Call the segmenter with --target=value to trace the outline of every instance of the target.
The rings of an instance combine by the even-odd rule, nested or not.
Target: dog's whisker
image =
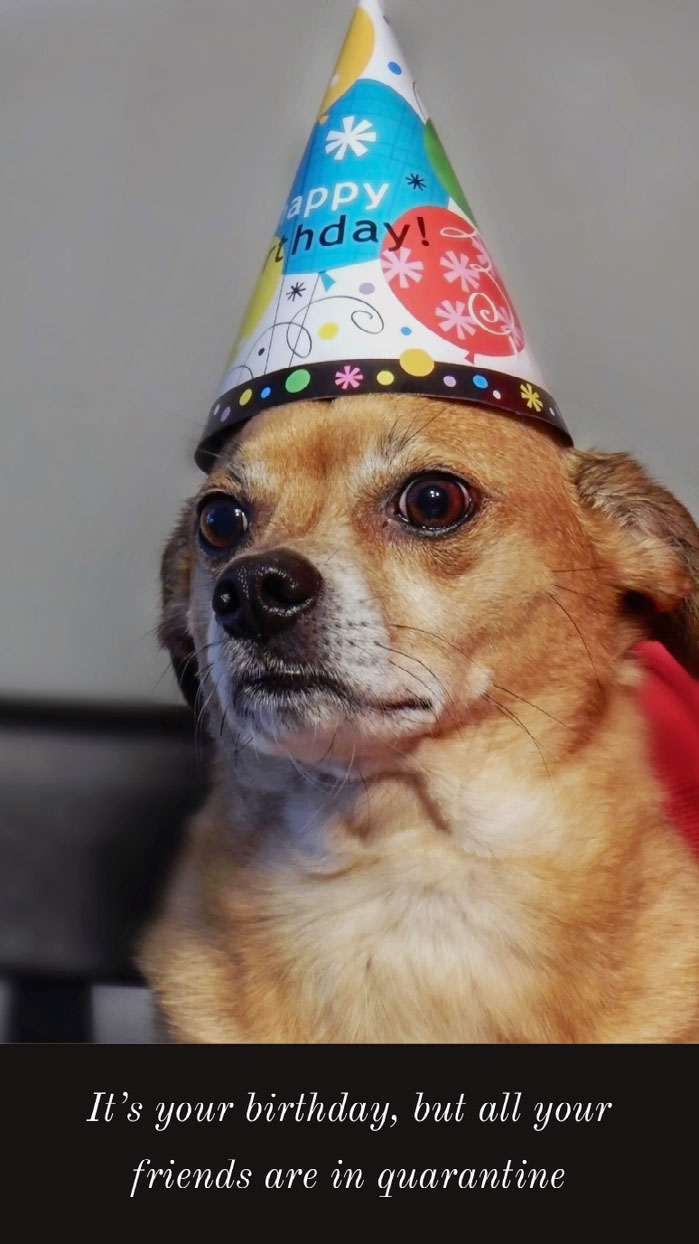
[[[206,712],[210,703],[216,692],[216,688],[214,685],[202,705],[198,708],[197,701],[202,693],[199,689],[195,701],[195,754],[197,765],[200,769],[204,769],[203,748],[203,740],[205,729],[205,720]]]
[[[402,629],[411,630],[424,635],[436,642],[452,649],[469,661],[485,674],[485,667],[481,665],[461,648],[444,637],[424,629],[395,623],[390,623],[396,629]],[[572,728],[569,724],[562,721],[540,706],[508,688],[495,683],[490,684],[497,690],[501,691],[526,704],[566,729]]]
[[[593,594],[580,591],[557,582],[555,582],[555,586],[556,590],[561,590],[574,595],[578,596],[583,599],[594,601],[598,601],[599,597]]]
[[[206,678],[212,673],[213,667],[214,662],[213,661],[204,667],[199,671],[200,677],[200,690],[203,691],[203,687],[202,685]]]
[[[325,782],[316,780],[312,774],[307,770],[301,767],[291,752],[287,749],[282,749],[280,744],[276,727],[273,727],[273,733],[275,742],[280,749],[284,751],[285,757],[290,760],[293,767],[302,779],[302,780],[315,789],[322,790],[327,789]]]
[[[139,635],[136,639],[136,642],[143,642],[146,640],[154,638],[158,638],[160,627],[160,623],[156,623],[155,625]]]
[[[424,680],[418,678],[414,673],[398,663],[388,658],[388,664],[405,674],[416,681],[428,691],[432,695],[434,694]],[[445,708],[446,704],[437,702],[437,709],[433,712],[433,716],[436,722],[438,716],[437,710]],[[382,713],[386,716],[386,709],[381,709]]]
[[[217,689],[215,681],[205,700],[203,700],[205,681],[212,670],[214,664],[213,660],[200,670],[200,680],[195,699],[194,707],[195,713],[195,753],[197,764],[200,769],[204,769],[203,754],[204,738],[206,731],[206,716],[209,706],[216,695]]]
[[[224,730],[227,724],[227,717],[228,709],[226,705],[223,709],[223,711],[219,731],[219,739],[222,739]]]
[[[152,685],[150,691],[152,695],[159,687],[165,677],[172,673],[172,665],[170,661],[168,661],[158,679]]]
[[[330,805],[338,797],[349,780],[349,776],[353,765],[356,753],[356,742],[353,746],[352,755],[344,775],[330,793],[329,797],[320,804],[303,824],[298,832],[300,837],[309,827]]]
[[[445,698],[445,703],[449,700],[449,696],[443,684],[423,662],[400,650],[395,649],[379,643],[375,645],[388,652],[406,659],[417,661],[430,675],[441,690]],[[388,663],[400,670],[424,688],[431,696],[434,695],[434,687],[432,687],[415,673],[389,658]]]
[[[426,636],[434,641],[442,644],[452,649],[458,653],[484,673],[486,672],[484,667],[477,662],[476,660],[457,645],[432,631],[404,624],[389,622],[389,626],[393,629],[409,630]]]
[[[253,737],[251,733],[245,741],[240,735],[234,742],[234,749],[233,764],[236,765],[239,759],[241,751],[243,750],[253,742]]]
[[[538,751],[540,758],[546,772],[553,796],[555,802],[555,790],[553,784],[552,776],[542,748],[538,740],[532,732],[521,720],[515,713],[506,706],[502,705],[498,700],[486,693],[483,697],[496,708],[500,712],[520,727],[529,737]]]
[[[571,730],[575,728],[572,725],[563,721],[540,706],[519,694],[512,691],[508,688],[495,683],[490,684],[497,690],[527,705],[564,728]]]
[[[198,665],[199,657],[213,647],[215,647],[225,641],[217,640],[202,646],[198,651],[194,650],[181,662],[180,669],[181,674],[185,673],[194,665]],[[200,680],[212,669],[213,661],[205,669],[199,669],[198,673]],[[167,668],[156,684],[156,687],[167,672]]]
[[[326,751],[320,759],[318,763],[319,765],[323,763],[331,754],[333,748],[336,741],[339,726],[336,726],[335,730],[332,737],[331,741]]]
[[[546,594],[566,616],[576,631],[585,650],[595,677],[600,693],[604,696],[604,688],[595,665],[590,648],[586,640],[580,627],[575,619],[551,591]]]
[[[326,565],[330,562],[332,558],[336,556],[338,552],[340,552],[342,548],[340,544],[333,552],[329,554],[327,558],[324,559],[322,564]]]
[[[362,783],[367,801],[368,814],[367,827],[367,835],[369,835],[371,831],[371,802],[369,794],[369,787],[366,779],[360,767],[358,765],[357,770]]]
[[[420,665],[427,673],[438,685],[447,699],[449,698],[448,693],[442,682],[433,671],[429,668],[425,662],[411,654],[391,647],[383,644],[376,640],[373,640],[374,645],[391,653],[413,661]],[[405,671],[429,691],[429,686],[422,680],[418,679],[417,675],[409,671]]]
[[[354,764],[356,753],[356,741],[353,745],[352,754],[349,764],[346,769],[345,775],[339,788],[337,793],[339,794],[348,782],[350,773]]]

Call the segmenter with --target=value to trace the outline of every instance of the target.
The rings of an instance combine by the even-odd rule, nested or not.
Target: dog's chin
[[[233,690],[226,716],[233,719],[242,735],[247,735],[257,751],[276,756],[291,756],[300,762],[333,768],[338,764],[346,765],[359,758],[376,758],[385,751],[394,749],[398,740],[424,733],[434,722],[434,706],[430,701],[409,696],[381,699],[359,692],[328,676],[305,677],[270,675],[241,681]]]

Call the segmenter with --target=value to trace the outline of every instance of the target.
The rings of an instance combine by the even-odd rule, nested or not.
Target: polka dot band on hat
[[[547,423],[570,445],[572,440],[554,400],[543,388],[501,372],[437,362],[424,350],[404,350],[399,359],[362,359],[319,362],[309,366],[284,369],[239,386],[222,395],[212,407],[205,434],[196,455],[197,464],[204,470],[209,470],[224,438],[234,426],[246,421],[261,410],[289,404],[292,400],[329,399],[361,394],[410,393],[494,408],[512,415]]]

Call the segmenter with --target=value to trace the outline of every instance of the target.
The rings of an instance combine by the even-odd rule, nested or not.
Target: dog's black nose
[[[280,549],[268,553],[240,558],[225,573],[215,587],[212,603],[214,611],[228,634],[237,638],[265,640],[292,624],[300,614],[312,607],[318,598],[323,582],[319,573],[308,560],[285,549]]]

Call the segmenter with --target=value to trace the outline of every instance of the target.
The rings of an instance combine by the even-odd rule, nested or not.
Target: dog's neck
[[[409,833],[426,845],[450,844],[465,853],[480,856],[525,859],[531,851],[539,859],[590,846],[584,825],[593,822],[598,836],[606,826],[615,837],[621,818],[625,824],[647,806],[648,790],[631,797],[619,769],[639,770],[632,757],[644,751],[645,744],[632,690],[621,681],[604,689],[588,689],[584,714],[578,697],[567,714],[559,719],[542,707],[542,696],[536,702],[507,700],[504,696],[453,730],[422,738],[401,752],[385,753],[382,764],[364,765],[360,756],[350,766],[325,760],[320,766],[303,765],[290,757],[264,755],[247,746],[221,744],[218,761],[221,818],[234,839],[263,844],[265,854],[276,848],[284,857],[291,850],[301,864],[332,869],[332,862],[392,851],[392,843]],[[586,806],[581,806],[577,791],[586,790]]]

